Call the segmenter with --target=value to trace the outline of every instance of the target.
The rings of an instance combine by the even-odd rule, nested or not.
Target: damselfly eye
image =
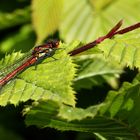
[[[55,40],[50,40],[46,42],[46,46],[48,46],[48,48],[58,48],[59,44],[59,41]]]
[[[59,45],[59,41],[56,41],[55,45],[56,44],[57,47]]]
[[[52,44],[54,48],[58,48],[59,44],[59,41],[56,40],[52,42]]]

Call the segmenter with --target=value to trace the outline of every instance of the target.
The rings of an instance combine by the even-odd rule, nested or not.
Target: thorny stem
[[[69,51],[70,56],[73,56],[80,53],[92,48],[96,46],[103,41],[108,38],[112,38],[114,35],[119,34],[124,34],[131,31],[136,29],[140,27],[140,22],[133,25],[120,30],[118,29],[122,26],[123,20],[120,20],[105,36],[100,37],[92,42],[85,45],[74,50],[70,52]]]

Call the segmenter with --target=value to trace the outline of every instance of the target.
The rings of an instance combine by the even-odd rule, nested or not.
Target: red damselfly
[[[0,70],[0,75],[1,79],[0,80],[0,88],[7,83],[16,76],[20,73],[27,69],[29,67],[33,65],[35,65],[46,58],[51,57],[55,54],[55,52],[57,49],[59,45],[59,42],[57,41],[48,41],[47,43],[36,47],[24,56],[16,61],[15,63]]]

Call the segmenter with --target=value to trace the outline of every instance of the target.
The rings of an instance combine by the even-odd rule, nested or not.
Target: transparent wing
[[[8,66],[8,64],[0,69],[0,78],[4,77],[5,76],[10,72],[17,68],[18,66],[22,65],[25,61],[31,57],[32,57],[32,50],[22,56],[20,57],[22,58],[16,59],[16,56],[14,61],[13,59],[13,63],[10,63]],[[7,61],[9,64],[10,61],[11,60]],[[4,63],[4,59],[3,62],[1,63]],[[10,57],[9,58],[10,60]]]

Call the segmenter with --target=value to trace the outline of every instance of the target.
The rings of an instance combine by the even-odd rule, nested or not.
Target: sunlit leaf
[[[65,0],[64,9],[63,19],[60,30],[60,34],[63,39],[68,42],[70,42],[74,40],[87,41],[87,42],[92,41],[96,38],[103,35],[107,33],[110,28],[114,26],[120,19],[124,19],[125,21],[125,26],[133,24],[137,22],[139,22],[140,18],[138,14],[138,13],[140,6],[140,0],[135,0],[131,1],[125,0],[72,0],[68,2]]]
[[[36,32],[37,36],[37,43],[41,43],[47,36],[55,32],[58,28],[61,18],[61,13],[63,9],[62,6],[63,8],[63,0],[43,0],[39,1],[33,0],[32,3],[32,8],[33,22],[34,28]]]
[[[115,88],[119,87],[116,85],[118,84],[117,79],[118,78],[120,73],[122,73],[122,68],[115,63],[105,60],[103,56],[101,55],[82,55],[77,58],[76,61],[78,65],[77,77],[75,79],[76,85],[73,85],[77,88],[91,88],[93,86],[101,85],[106,82],[113,87]],[[76,87],[77,86],[79,87]]]
[[[138,29],[134,31],[126,34],[124,35],[119,35],[114,37],[116,38],[112,39],[108,39],[104,41],[98,46],[103,52],[106,58],[107,58],[112,61],[112,60],[117,62],[118,63],[122,65],[128,66],[132,68],[135,67],[140,68],[140,44],[140,29]]]
[[[75,103],[75,99],[74,92],[71,87],[71,82],[74,77],[75,73],[75,66],[72,62],[70,57],[66,54],[65,50],[60,49],[62,50],[58,50],[54,56],[54,57],[58,59],[59,60],[54,60],[51,58],[49,58],[44,61],[40,64],[37,65],[37,69],[36,70],[34,65],[30,67],[12,80],[7,84],[0,90],[0,105],[4,106],[9,102],[13,104],[17,104],[22,101],[24,102],[30,99],[34,100],[45,99],[50,99],[65,103],[70,105],[74,105]],[[1,63],[3,66],[13,62],[16,59],[20,56],[20,54],[14,53],[13,54],[8,56],[3,60],[2,59]],[[62,48],[65,46],[61,45],[60,47]]]

